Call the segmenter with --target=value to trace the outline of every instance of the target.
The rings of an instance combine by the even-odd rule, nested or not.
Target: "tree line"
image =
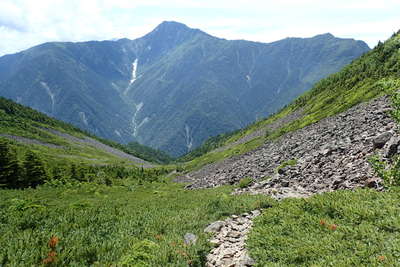
[[[148,169],[133,167],[128,167],[121,165],[83,165],[72,162],[61,164],[50,163],[43,160],[38,153],[28,150],[24,155],[19,157],[16,150],[9,141],[0,138],[0,188],[11,188],[15,189],[32,187],[34,188],[49,181],[57,181],[62,183],[72,181],[102,183],[100,184],[112,185],[112,179],[123,179],[130,178],[139,181],[157,181],[160,175],[167,173],[167,170],[163,168],[155,169]]]
[[[14,188],[35,187],[45,181],[47,177],[45,169],[44,164],[37,155],[37,154],[32,151],[28,151],[25,155],[23,162],[21,164],[18,160],[16,151],[14,150],[8,142],[4,140],[0,140],[0,186],[10,188]]]

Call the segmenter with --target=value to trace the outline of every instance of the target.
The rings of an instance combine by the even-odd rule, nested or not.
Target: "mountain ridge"
[[[115,41],[98,41],[74,43],[69,42],[47,43],[16,54],[0,57],[0,95],[7,97],[85,129],[97,135],[123,143],[134,141],[165,151],[175,156],[183,154],[199,145],[208,137],[241,128],[261,117],[265,117],[311,86],[316,81],[334,71],[369,49],[367,45],[355,41],[336,38],[328,42],[316,39],[289,39],[266,44],[241,40],[229,41],[212,36],[198,29],[192,29],[183,24],[175,22],[163,22],[151,32],[138,39],[122,39]]]

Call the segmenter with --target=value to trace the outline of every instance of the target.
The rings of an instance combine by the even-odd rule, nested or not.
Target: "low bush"
[[[240,180],[238,185],[240,189],[241,188],[245,188],[251,185],[254,181],[252,178],[248,177],[247,177],[245,178],[244,178]]]

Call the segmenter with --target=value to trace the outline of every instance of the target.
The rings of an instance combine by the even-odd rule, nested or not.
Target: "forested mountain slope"
[[[8,55],[0,58],[0,95],[7,97],[105,138],[124,143],[135,141],[167,152],[174,156],[181,155],[195,148],[209,137],[241,128],[258,119],[271,114],[311,87],[314,83],[332,73],[369,50],[365,42],[337,38],[328,33],[310,38],[290,38],[267,44],[240,40],[230,41],[214,37],[176,22],[164,22],[151,32],[140,39],[81,43],[46,43],[13,55]]]

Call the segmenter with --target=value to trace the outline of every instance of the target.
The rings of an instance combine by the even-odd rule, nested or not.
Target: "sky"
[[[384,41],[400,29],[400,0],[335,0],[331,1],[321,0],[0,0],[0,55],[14,53],[45,42],[54,41],[75,41],[104,40],[124,38],[135,39],[148,33],[163,21],[175,21],[183,23],[193,28],[198,28],[215,36],[228,39],[241,39],[264,42],[270,42],[289,37],[309,37],[329,32],[338,37],[355,39],[367,42],[370,47],[374,47],[379,40]]]

